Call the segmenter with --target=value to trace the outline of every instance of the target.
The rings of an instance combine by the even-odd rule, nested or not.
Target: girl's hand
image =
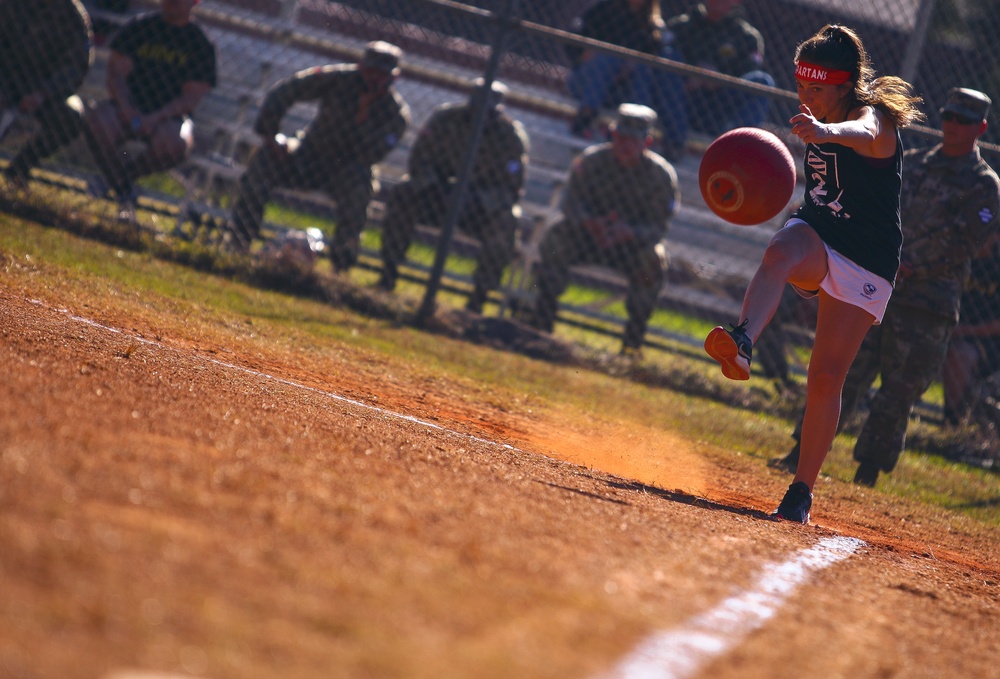
[[[809,108],[804,104],[799,104],[800,113],[791,118],[792,132],[803,141],[807,143],[820,143],[828,139],[829,135],[826,124],[819,122],[813,115]]]

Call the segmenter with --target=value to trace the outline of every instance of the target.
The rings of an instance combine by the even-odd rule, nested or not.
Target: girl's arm
[[[800,112],[790,120],[792,124],[792,132],[806,143],[836,143],[849,147],[863,156],[878,158],[892,157],[896,149],[896,139],[895,128],[883,113],[871,106],[866,105],[851,110],[845,121],[837,123],[823,123],[815,118],[807,106],[800,104]]]

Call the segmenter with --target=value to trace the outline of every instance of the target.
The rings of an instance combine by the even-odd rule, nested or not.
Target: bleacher
[[[265,93],[278,80],[298,70],[322,63],[355,61],[371,37],[393,38],[388,35],[373,36],[364,30],[352,31],[344,16],[358,17],[357,9],[340,17],[337,34],[308,15],[295,24],[280,12],[247,10],[234,1],[205,4],[197,10],[200,22],[219,49],[219,83],[195,113],[198,141],[194,157],[175,173],[189,193],[177,210],[180,218],[197,213],[222,215],[218,200],[229,191],[258,140],[250,128]],[[675,164],[681,184],[681,208],[668,233],[672,278],[661,294],[661,305],[719,321],[737,316],[739,304],[718,285],[719,281],[748,280],[776,224],[736,228],[716,218],[703,203],[697,185],[698,153],[707,141],[693,143],[683,159]],[[537,72],[507,69],[505,80],[511,89],[507,110],[526,126],[532,143],[523,211],[524,219],[519,256],[510,269],[508,299],[530,293],[530,268],[537,259],[537,244],[543,229],[557,216],[558,197],[571,159],[588,144],[567,134],[567,121],[574,103],[550,82],[541,82]],[[404,139],[380,167],[386,186],[400,179],[405,172],[406,156],[415,134],[437,104],[464,98],[472,81],[481,74],[474,62],[442,60],[440,43],[423,55],[410,39],[397,87],[412,107],[412,123]],[[597,267],[580,267],[574,272],[578,280],[609,290],[613,298],[624,294],[624,281],[615,273]],[[332,215],[333,206],[320,194],[281,190],[276,198]],[[102,98],[107,52],[101,48],[81,95]],[[303,126],[315,112],[309,105],[297,105],[285,118],[282,131],[290,133]],[[605,324],[612,319],[597,309],[569,309]],[[132,3],[132,14],[157,5],[154,1],[140,0]],[[377,225],[383,206],[378,198],[369,211]],[[120,16],[100,16],[105,23],[125,20]],[[433,239],[435,231],[427,228],[424,237]],[[660,331],[650,328],[651,342]]]

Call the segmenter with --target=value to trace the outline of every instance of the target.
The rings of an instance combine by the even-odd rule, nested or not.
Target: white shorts
[[[820,283],[820,288],[832,297],[869,312],[874,318],[874,325],[879,325],[884,315],[886,307],[892,293],[893,287],[889,281],[865,269],[824,244],[827,255],[828,272]],[[818,294],[818,290],[805,290],[792,284],[793,289],[803,298],[812,298]],[[802,219],[794,218],[785,223],[785,227],[798,223],[807,224]]]

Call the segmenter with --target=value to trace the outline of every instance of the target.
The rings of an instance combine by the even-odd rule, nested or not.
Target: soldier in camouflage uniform
[[[75,138],[82,130],[80,112],[82,101],[72,105],[67,101],[83,83],[93,58],[92,31],[88,15],[78,0],[0,1],[0,111],[9,107],[33,116],[39,122],[39,129],[11,161],[4,175],[8,183],[19,190],[27,188],[30,171],[38,162]]]
[[[410,152],[407,179],[392,190],[388,198],[383,226],[382,245],[383,272],[378,285],[386,290],[394,290],[398,276],[398,267],[406,256],[417,222],[438,226],[445,216],[472,133],[475,112],[482,98],[486,98],[487,115],[457,227],[481,242],[474,278],[474,289],[466,304],[469,310],[480,314],[489,291],[498,287],[503,270],[512,258],[520,213],[519,200],[522,194],[528,160],[528,138],[523,126],[502,110],[507,87],[496,81],[487,89],[480,79],[476,84],[468,101],[445,104],[434,110]]]
[[[641,350],[647,327],[666,277],[668,259],[665,241],[669,221],[678,208],[679,192],[676,172],[670,163],[649,149],[656,113],[648,107],[629,103],[620,105],[612,131],[612,142],[590,147],[574,160],[562,205],[563,219],[552,227],[542,240],[536,280],[536,305],[528,320],[532,325],[548,332],[553,330],[559,298],[568,285],[570,266],[583,263],[602,264],[618,270],[629,279],[626,306],[628,317],[623,336],[623,354]]]
[[[944,420],[948,426],[957,426],[962,422],[977,397],[975,388],[978,381],[1000,371],[1000,232],[994,231],[993,235],[973,260],[969,279],[962,297],[959,323],[952,334],[944,364]]]
[[[722,74],[769,86],[775,86],[774,78],[763,69],[764,43],[761,33],[743,18],[741,0],[706,0],[685,13],[671,18],[666,23],[665,40],[671,44],[685,63]],[[715,136],[740,126],[760,126],[769,115],[770,101],[768,97],[726,87],[705,79],[688,77],[685,82],[686,99],[683,106],[666,110],[683,112],[684,118],[662,121],[664,127],[685,130],[689,127]]]
[[[893,470],[903,449],[907,424],[913,407],[941,369],[952,331],[958,320],[962,290],[969,276],[972,258],[997,227],[1000,210],[1000,178],[980,156],[977,141],[987,128],[986,118],[991,101],[985,94],[971,89],[953,88],[941,110],[943,142],[933,147],[906,151],[901,196],[901,222],[904,236],[901,259],[895,287],[882,323],[869,331],[848,373],[842,396],[842,424],[855,410],[879,373],[883,384],[874,397],[854,450],[854,458],[859,464],[854,480],[859,485],[874,486],[880,473]],[[794,470],[798,459],[798,442],[789,454],[776,463]]]
[[[394,148],[404,134],[410,115],[408,106],[391,85],[399,73],[400,49],[388,42],[368,43],[360,62],[355,65],[330,65],[304,70],[278,83],[268,94],[255,122],[254,129],[263,142],[254,154],[239,182],[237,198],[228,227],[231,247],[238,251],[247,251],[253,239],[258,237],[264,210],[274,188],[285,187],[324,191],[337,202],[337,230],[330,248],[331,261],[336,271],[345,271],[357,262],[360,236],[365,224],[368,204],[378,188],[376,164]],[[282,118],[295,103],[317,101],[320,109],[307,128],[288,138],[278,132]]]

